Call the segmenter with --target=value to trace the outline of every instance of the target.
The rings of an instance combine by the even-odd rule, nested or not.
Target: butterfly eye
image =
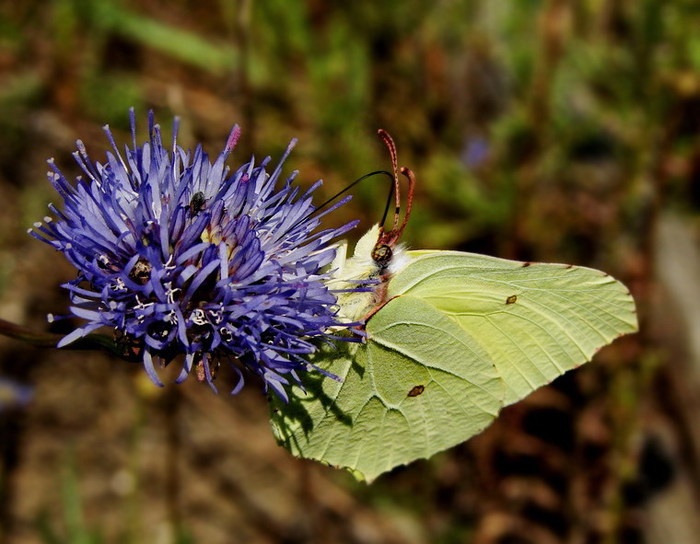
[[[375,263],[382,268],[385,268],[389,263],[393,255],[391,247],[385,244],[377,244],[372,251],[371,256]]]

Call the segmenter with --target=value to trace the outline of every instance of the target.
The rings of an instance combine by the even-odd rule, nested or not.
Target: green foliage
[[[71,458],[64,467],[61,482],[62,513],[63,531],[56,529],[45,514],[37,519],[37,529],[43,542],[47,544],[101,544],[104,540],[97,531],[93,530],[85,524],[80,495],[78,474],[74,459]]]
[[[157,49],[173,59],[190,64],[195,67],[217,74],[225,73],[235,68],[238,61],[237,51],[229,45],[214,43],[210,40],[197,34],[140,14],[125,7],[119,1],[107,0],[100,0],[87,5],[91,8],[91,22],[97,29],[115,33],[139,44]]]

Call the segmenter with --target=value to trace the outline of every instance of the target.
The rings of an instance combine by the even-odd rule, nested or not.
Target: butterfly
[[[297,456],[314,459],[350,470],[357,478],[370,482],[384,472],[459,444],[487,428],[503,407],[520,400],[562,374],[589,361],[597,351],[619,337],[638,330],[635,303],[627,287],[603,271],[579,266],[517,261],[458,251],[407,250],[398,243],[411,211],[416,178],[408,168],[398,168],[396,148],[389,134],[379,131],[392,159],[395,206],[394,221],[390,230],[376,224],[357,243],[352,257],[348,258],[346,245],[339,248],[334,266],[337,272],[329,285],[340,290],[373,279],[373,287],[366,293],[341,292],[338,296],[339,312],[343,319],[363,322],[364,342],[322,346],[312,363],[340,378],[339,382],[328,378],[308,381],[305,390],[296,390],[289,405],[275,404],[272,416],[273,431],[279,442]],[[399,172],[409,182],[406,211],[401,221]]]

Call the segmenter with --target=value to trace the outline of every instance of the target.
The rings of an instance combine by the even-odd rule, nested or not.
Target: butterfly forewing
[[[506,405],[519,400],[538,387],[550,382],[559,375],[588,361],[596,351],[620,336],[637,330],[637,320],[634,302],[626,287],[610,276],[598,270],[568,265],[519,262],[460,252],[410,252],[410,264],[389,284],[389,297],[416,297],[431,305],[473,337],[488,353],[507,386]]]

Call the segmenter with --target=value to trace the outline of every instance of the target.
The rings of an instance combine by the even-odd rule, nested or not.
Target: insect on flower
[[[194,216],[198,215],[204,208],[206,204],[205,194],[202,191],[198,191],[193,195],[189,205],[189,210],[191,215]]]
[[[257,164],[253,159],[232,172],[224,164],[239,140],[240,128],[234,126],[220,155],[212,162],[200,145],[191,153],[178,145],[175,119],[171,149],[165,149],[152,112],[149,116],[149,141],[137,145],[134,110],[130,114],[132,141],[121,153],[108,126],[104,129],[112,147],[104,163],[92,162],[80,140],[74,157],[85,175],[71,184],[51,160],[49,179],[65,203],[62,209],[49,205],[55,218],[47,217],[29,233],[63,253],[78,271],[77,278],[63,285],[70,292],[70,314],[86,322],[61,340],[59,348],[102,327],[112,327],[118,342],[140,356],[148,374],[156,384],[162,385],[155,368],[183,355],[183,367],[176,381],[181,383],[194,368],[198,377],[212,385],[213,374],[220,364],[227,361],[239,377],[233,393],[243,386],[242,368],[260,376],[267,387],[286,399],[285,386],[299,380],[299,374],[311,368],[306,357],[315,351],[314,339],[327,338],[340,327],[349,326],[337,317],[337,296],[327,283],[329,266],[337,252],[332,242],[356,225],[355,221],[333,229],[320,229],[320,219],[348,200],[349,196],[321,211],[312,204],[312,194],[321,181],[303,193],[294,183],[297,171],[282,181],[282,165],[296,141],[291,142],[278,164],[269,172],[270,157]],[[358,340],[350,334],[343,339]]]

